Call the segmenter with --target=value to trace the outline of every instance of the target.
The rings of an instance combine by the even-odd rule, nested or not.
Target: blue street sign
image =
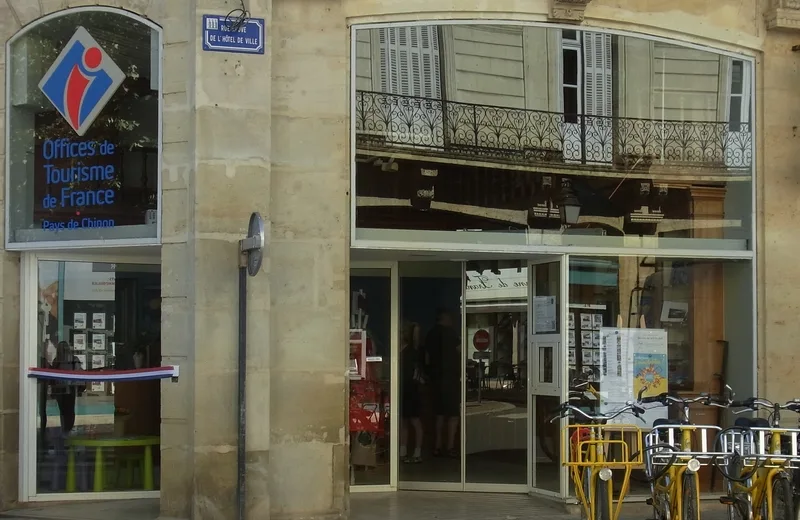
[[[212,51],[257,54],[265,54],[265,23],[263,18],[248,18],[238,29],[234,27],[237,18],[217,15],[203,15],[203,51]]]

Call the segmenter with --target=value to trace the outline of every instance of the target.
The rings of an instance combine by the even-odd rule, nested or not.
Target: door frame
[[[28,367],[38,366],[38,261],[79,262],[94,262],[151,265],[161,265],[160,248],[154,253],[152,249],[142,250],[131,248],[122,253],[117,252],[91,253],[78,251],[66,252],[56,251],[22,252],[20,260],[20,358],[19,433],[20,439],[37,439],[37,379],[28,377]],[[160,498],[160,491],[131,491],[56,493],[39,493],[37,487],[37,442],[21,442],[19,451],[18,486],[19,501],[23,503],[30,502],[85,501],[151,498]]]
[[[533,346],[533,337],[535,333],[535,324],[534,320],[536,288],[533,278],[537,266],[554,263],[559,263],[558,310],[557,318],[559,325],[558,332],[552,335],[560,336],[559,349],[554,370],[554,374],[557,379],[558,393],[561,402],[565,401],[568,385],[564,384],[568,379],[566,315],[568,310],[569,254],[544,255],[529,260],[528,265],[528,321],[529,325],[528,338],[528,416],[530,421],[528,431],[528,494],[563,499],[568,496],[568,473],[564,465],[559,465],[559,492],[535,488],[535,481],[537,446],[537,413],[534,395],[534,375],[537,369],[536,356]],[[567,423],[567,419],[562,419],[559,423],[560,432]],[[565,439],[561,438],[557,446],[560,453]]]
[[[399,346],[400,338],[399,315],[399,274],[397,261],[352,261],[348,269],[348,280],[353,269],[364,269],[389,270],[390,274],[390,383],[389,407],[399,411],[399,407],[395,406],[399,399]],[[390,420],[389,447],[390,452],[389,463],[389,484],[365,485],[349,485],[350,493],[372,492],[393,492],[398,490],[399,458],[399,420]],[[350,308],[350,291],[348,283],[348,299],[346,305]],[[348,463],[347,477],[349,482],[350,464]],[[348,452],[348,462],[351,457]]]

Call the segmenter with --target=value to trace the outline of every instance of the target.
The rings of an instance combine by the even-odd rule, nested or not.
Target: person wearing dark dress
[[[445,425],[447,425],[446,432],[447,455],[451,457],[459,457],[456,445],[456,439],[460,414],[461,388],[461,340],[453,325],[452,315],[447,310],[439,310],[437,314],[437,323],[429,332],[426,338],[425,347],[426,363],[432,391],[432,397],[436,418],[435,428],[436,432],[434,456],[443,456]]]
[[[400,458],[406,463],[418,463],[422,461],[423,426],[421,419],[421,393],[424,382],[421,354],[418,346],[419,340],[419,325],[412,322],[404,322],[403,327],[400,356],[401,390],[401,405]],[[409,453],[409,424],[413,430],[414,447],[413,453]]]

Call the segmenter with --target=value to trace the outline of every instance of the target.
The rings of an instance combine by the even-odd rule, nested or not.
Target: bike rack
[[[741,428],[734,427],[723,431],[720,437],[722,448],[722,455],[729,456],[737,453],[742,459],[745,466],[757,466],[776,468],[800,469],[800,451],[797,446],[800,439],[800,428],[765,428],[761,427]],[[770,453],[770,437],[775,434],[779,434],[782,438],[781,453]]]

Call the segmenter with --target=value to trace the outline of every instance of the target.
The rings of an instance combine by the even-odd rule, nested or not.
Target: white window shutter
[[[392,94],[440,99],[441,91],[439,49],[438,32],[435,26],[425,26],[423,27],[409,27],[387,28],[379,29],[381,85],[382,92]]]
[[[588,32],[583,32],[584,78],[584,113],[588,115],[612,117],[612,66],[611,35]]]

